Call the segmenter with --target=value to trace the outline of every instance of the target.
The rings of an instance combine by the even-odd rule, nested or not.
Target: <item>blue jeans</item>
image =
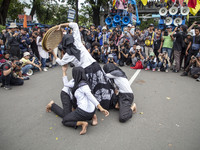
[[[46,66],[46,58],[41,58],[42,69],[43,68],[47,67]]]
[[[165,52],[169,53],[168,54],[168,57],[171,58],[172,49],[170,48],[162,48],[162,53]]]
[[[157,65],[157,63],[153,64],[152,62],[148,61],[147,66],[147,67],[149,70],[151,66],[152,69],[155,69]]]
[[[27,64],[29,65],[24,65],[26,66],[22,67],[22,74],[27,74],[27,73],[29,70],[30,69],[34,67],[30,64]]]
[[[164,64],[162,63],[164,62],[159,62],[158,65],[159,70],[162,66]],[[165,71],[167,69],[169,69],[167,68],[169,67],[167,63],[165,68],[164,66]]]
[[[106,64],[107,62],[108,55],[102,54],[101,57],[103,63]]]

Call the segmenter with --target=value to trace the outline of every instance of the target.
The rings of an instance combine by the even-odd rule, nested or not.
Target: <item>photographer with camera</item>
[[[188,65],[190,61],[192,56],[194,56],[192,55],[196,56],[200,49],[200,27],[196,27],[195,30],[195,36],[193,36],[191,40],[192,40],[191,43],[191,47],[189,51],[190,52],[186,51],[186,55],[188,55],[187,63]]]
[[[151,52],[149,56],[147,56],[146,60],[147,64],[147,68],[145,69],[146,71],[151,69],[152,67],[152,71],[155,72],[156,71],[157,61],[156,57],[154,53],[155,52]]]
[[[10,54],[13,58],[15,56],[19,58],[20,58],[20,46],[19,48],[20,40],[20,35],[18,31],[17,30],[18,27],[17,27],[16,23],[11,23],[9,27],[8,26],[9,30],[9,31],[6,36],[6,49],[9,50]]]
[[[27,37],[28,29],[26,28],[21,28],[20,39],[20,44],[19,45],[20,49],[21,57],[23,57],[23,53],[28,51],[29,46],[31,43],[30,39]]]
[[[183,26],[180,26],[179,30],[178,27],[176,27],[170,36],[173,38],[175,38],[175,40],[173,46],[174,54],[175,66],[173,70],[173,72],[177,73],[178,72],[180,71],[180,59],[182,51],[185,49],[185,39],[187,36],[186,31],[187,33],[187,27],[185,25],[181,25]],[[176,33],[176,34],[173,33],[177,32]]]
[[[134,43],[137,43],[139,46],[140,44],[140,46],[142,50],[143,51],[144,51],[144,47],[145,43],[144,38],[144,34],[142,34],[141,29],[137,27],[136,30],[135,35],[133,37]]]
[[[112,54],[113,58],[115,63],[117,63],[118,59],[118,54],[117,56],[118,50],[117,52],[117,47],[112,40],[111,42],[110,40],[110,54]]]
[[[199,79],[200,73],[200,53],[198,53],[196,57],[194,55],[192,56],[189,64],[182,75],[181,73],[181,76],[187,76],[190,71],[191,76],[195,78],[198,78]],[[200,81],[200,80],[197,80],[199,81]]]
[[[17,77],[14,76],[15,70],[16,70],[18,65],[20,66],[21,63],[20,63],[18,58],[15,56],[16,57],[12,57],[11,60],[10,58],[11,62],[9,61],[7,61],[3,64],[5,65],[0,66],[2,67],[2,83],[1,87],[4,87],[4,89],[9,90],[11,89],[10,85],[23,85],[24,82],[23,79],[21,79]]]
[[[98,42],[94,42],[92,45],[93,49],[92,48],[92,53],[91,54],[94,59],[98,62],[100,62],[101,52],[99,48],[100,44]]]
[[[107,28],[105,26],[102,28],[102,32],[100,32],[98,36],[99,42],[101,46],[106,42],[108,43],[109,41],[109,37],[106,31],[107,31]]]
[[[121,46],[118,46],[118,54],[119,62],[119,66],[124,66],[124,64],[125,62],[127,66],[127,64],[129,51],[129,49],[126,49],[123,43]]]
[[[161,49],[162,47],[162,52],[166,52],[168,53],[168,57],[171,58],[172,51],[174,38],[172,35],[171,37],[172,33],[172,26],[168,26],[164,32],[164,36],[163,34],[162,39],[160,50],[159,48],[158,52],[161,53]]]
[[[106,42],[103,43],[105,44],[101,47],[102,55],[101,53],[101,58],[103,63],[106,64],[108,60],[107,61],[108,57],[108,56],[110,52],[110,47],[108,43]]]
[[[91,52],[92,44],[95,40],[94,41],[94,37],[93,33],[92,35],[90,31],[86,29],[87,34],[86,32],[85,42],[85,46],[86,48],[89,52],[90,54]]]
[[[165,50],[162,54],[161,52],[158,57],[159,61],[158,66],[158,70],[156,71],[160,72],[158,71],[163,71],[168,72],[168,68],[171,66],[170,59],[168,56],[168,54]]]
[[[150,23],[149,28],[145,33],[144,37],[145,43],[145,52],[146,56],[149,56],[150,53],[153,52],[154,47],[152,46],[154,46],[154,42],[156,38],[156,33],[154,31],[154,26],[155,25],[151,24]]]
[[[31,48],[34,55],[39,59],[40,59],[40,57],[37,44],[36,42],[38,35],[37,28],[33,28],[32,31],[30,38],[31,44]]]
[[[131,57],[132,63],[133,68],[132,66],[131,69],[141,69],[144,67],[145,58],[145,54],[142,50],[141,46],[137,45],[138,46],[134,45],[132,50],[131,48],[130,50]],[[140,64],[140,67],[138,68],[138,64]]]
[[[110,63],[114,63],[112,64],[117,65],[117,63],[115,62],[112,54],[109,54],[108,56],[108,60],[106,64]]]

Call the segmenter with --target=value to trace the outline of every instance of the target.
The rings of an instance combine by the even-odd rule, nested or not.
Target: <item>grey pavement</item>
[[[180,73],[170,73],[146,71],[142,70],[137,77],[131,86],[134,92],[138,112],[126,123],[120,123],[118,120],[118,110],[110,110],[110,116],[105,117],[99,112],[97,112],[99,125],[95,126],[89,126],[86,135],[79,135],[81,128],[75,129],[63,126],[61,122],[62,120],[53,113],[46,113],[45,108],[48,102],[52,99],[61,106],[60,97],[60,92],[63,86],[61,68],[57,67],[46,72],[36,73],[22,86],[15,87],[11,90],[7,91],[1,88],[0,91],[0,150],[76,150],[80,149],[87,150],[132,150],[200,150],[200,83],[189,77],[180,77]],[[130,79],[136,71],[126,67],[122,68]],[[71,78],[71,67],[68,71],[69,78]]]

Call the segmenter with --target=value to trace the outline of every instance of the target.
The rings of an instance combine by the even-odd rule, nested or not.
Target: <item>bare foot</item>
[[[99,123],[98,122],[96,114],[95,113],[92,119],[92,125],[95,126]]]
[[[51,112],[51,108],[53,103],[55,102],[53,100],[51,101],[50,102],[46,107],[46,112]]]
[[[118,102],[115,106],[116,109],[119,109],[119,104]]]
[[[81,129],[80,135],[83,135],[87,132],[87,128],[88,124],[87,122],[83,122],[82,127],[82,131]]]
[[[135,113],[137,112],[137,108],[135,103],[133,103],[133,106],[132,104],[131,108],[134,114]]]

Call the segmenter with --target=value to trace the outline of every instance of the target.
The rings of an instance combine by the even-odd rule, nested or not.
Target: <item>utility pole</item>
[[[78,23],[78,0],[76,0],[76,23]]]

